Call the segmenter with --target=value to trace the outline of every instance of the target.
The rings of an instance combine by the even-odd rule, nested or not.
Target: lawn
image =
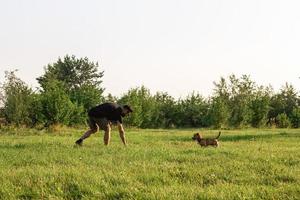
[[[113,129],[111,145],[107,147],[103,145],[103,133],[97,133],[85,141],[83,146],[79,148],[74,147],[74,142],[82,133],[84,129],[64,129],[54,132],[39,131],[34,129],[22,129],[2,128],[0,132],[0,199],[219,199],[300,199],[300,129],[264,129],[230,130],[223,131],[220,139],[220,147],[216,148],[212,147],[202,148],[195,142],[191,138],[196,129],[149,130],[137,129],[127,130],[126,134],[129,145],[125,148],[118,137],[117,128]],[[219,132],[215,130],[203,130],[203,135],[207,137],[214,137]]]

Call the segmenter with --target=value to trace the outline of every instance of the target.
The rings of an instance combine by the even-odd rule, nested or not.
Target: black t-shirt
[[[88,113],[88,116],[98,118],[105,118],[113,122],[118,122],[122,123],[122,117],[124,117],[123,110],[122,106],[119,105],[115,103],[106,103],[99,105],[90,109]]]

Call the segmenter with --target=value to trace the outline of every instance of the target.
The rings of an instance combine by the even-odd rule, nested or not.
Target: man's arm
[[[124,145],[126,145],[125,131],[124,130],[122,123],[118,122],[118,128],[120,137]]]

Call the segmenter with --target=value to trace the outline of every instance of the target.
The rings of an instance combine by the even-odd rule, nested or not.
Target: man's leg
[[[86,131],[82,137],[75,142],[77,145],[82,145],[83,140],[87,138],[92,134],[98,131],[96,130],[98,129],[91,129],[87,131]]]
[[[105,145],[109,145],[110,140],[111,136],[110,133],[111,135],[110,131],[111,133],[111,128],[109,124],[107,124],[107,126],[104,131],[105,131],[104,136],[104,143]]]
[[[97,129],[91,129],[86,132],[84,134],[80,139],[84,140],[85,139],[87,138],[92,134],[97,132]]]
[[[78,145],[82,145],[83,140],[87,138],[92,134],[96,132],[97,132],[98,128],[95,121],[91,118],[90,117],[88,121],[90,129],[84,133],[82,137],[75,142]]]

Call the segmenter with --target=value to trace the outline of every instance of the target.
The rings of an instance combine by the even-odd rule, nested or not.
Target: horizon
[[[277,93],[286,82],[293,85],[299,93],[300,78],[300,62],[298,58],[300,50],[300,25],[297,21],[300,17],[298,10],[300,2],[296,1],[261,1],[241,2],[237,0],[224,2],[218,1],[140,1],[80,1],[52,1],[48,0],[42,2],[31,0],[24,2],[16,0],[0,2],[0,21],[4,31],[0,32],[0,82],[4,81],[4,71],[19,69],[17,76],[32,88],[39,86],[36,79],[44,73],[44,68],[47,64],[56,62],[59,57],[63,57],[67,54],[74,55],[78,58],[87,57],[91,61],[99,63],[100,69],[104,74],[102,85],[105,89],[105,94],[110,93],[115,96],[120,96],[131,88],[142,86],[149,88],[152,93],[159,91],[166,92],[176,98],[185,97],[194,91],[206,97],[210,96],[213,91],[213,82],[233,74],[239,77],[243,74],[249,75],[251,79],[259,85],[271,85]]]

